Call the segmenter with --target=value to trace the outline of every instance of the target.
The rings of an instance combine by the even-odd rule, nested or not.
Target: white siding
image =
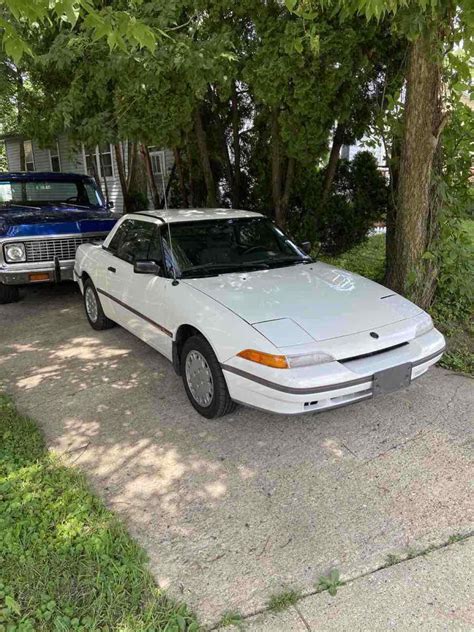
[[[51,171],[51,165],[49,151],[48,149],[41,148],[36,141],[32,142],[34,161],[35,171]]]
[[[21,171],[20,162],[20,144],[18,139],[13,137],[6,137],[5,140],[6,153],[7,157],[8,169],[10,171]]]

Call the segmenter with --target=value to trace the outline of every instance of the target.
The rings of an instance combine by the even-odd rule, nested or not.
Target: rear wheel
[[[216,357],[209,343],[201,335],[194,335],[186,340],[183,347],[181,357],[181,366],[185,390],[192,405],[200,414],[207,418],[218,418],[231,412],[236,409],[236,404],[231,400],[222,370]]]
[[[97,292],[91,280],[87,279],[84,284],[84,305],[87,318],[93,329],[99,330],[109,329],[115,325],[115,323],[107,317],[103,311]]]
[[[0,283],[0,304],[6,304],[16,302],[19,300],[19,290],[17,286],[2,284],[4,283]]]

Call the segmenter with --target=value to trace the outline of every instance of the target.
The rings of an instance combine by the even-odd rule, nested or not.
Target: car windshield
[[[92,180],[50,180],[46,179],[36,180],[12,180],[0,180],[0,208],[10,207],[14,209],[19,206],[33,208],[49,205],[70,205],[89,208],[103,205],[103,200]]]
[[[182,277],[213,276],[223,273],[264,269],[306,263],[312,261],[287,236],[268,219],[261,217],[251,218],[225,219],[170,223],[169,228],[171,233],[172,257],[176,274]],[[169,241],[168,228],[162,232],[169,255]]]

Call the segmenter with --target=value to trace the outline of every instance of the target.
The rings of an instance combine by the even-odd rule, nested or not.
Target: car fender
[[[185,326],[191,326],[207,339],[220,363],[225,362],[241,351],[249,348],[272,354],[278,353],[277,347],[238,315],[206,294],[191,286],[184,281],[180,281],[177,285],[171,288],[168,294],[168,305],[167,314],[168,326],[173,334],[173,342],[177,341],[179,328]]]

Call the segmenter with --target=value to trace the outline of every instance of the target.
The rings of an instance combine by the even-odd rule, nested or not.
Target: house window
[[[24,140],[23,144],[25,159],[25,167],[26,171],[35,171],[34,155],[33,148],[31,140]]]
[[[84,148],[84,162],[86,166],[86,172],[91,176],[97,175],[98,178],[105,177],[113,177],[113,168],[111,146],[107,144],[100,147],[100,152],[98,147],[88,152]]]
[[[113,177],[113,172],[112,157],[111,148],[110,144],[100,146],[100,164],[102,175],[106,177]]]
[[[156,177],[162,175],[164,170],[164,152],[157,149],[159,148],[152,146],[154,147],[149,147],[149,152],[153,175]]]
[[[50,157],[51,171],[54,172],[61,172],[61,165],[59,151],[59,147],[57,143],[55,147],[50,149],[49,151]]]
[[[100,172],[98,168],[97,157],[96,152],[97,151],[93,150],[89,153],[84,150],[84,161],[86,169],[87,174],[94,178],[95,176],[100,177]]]

